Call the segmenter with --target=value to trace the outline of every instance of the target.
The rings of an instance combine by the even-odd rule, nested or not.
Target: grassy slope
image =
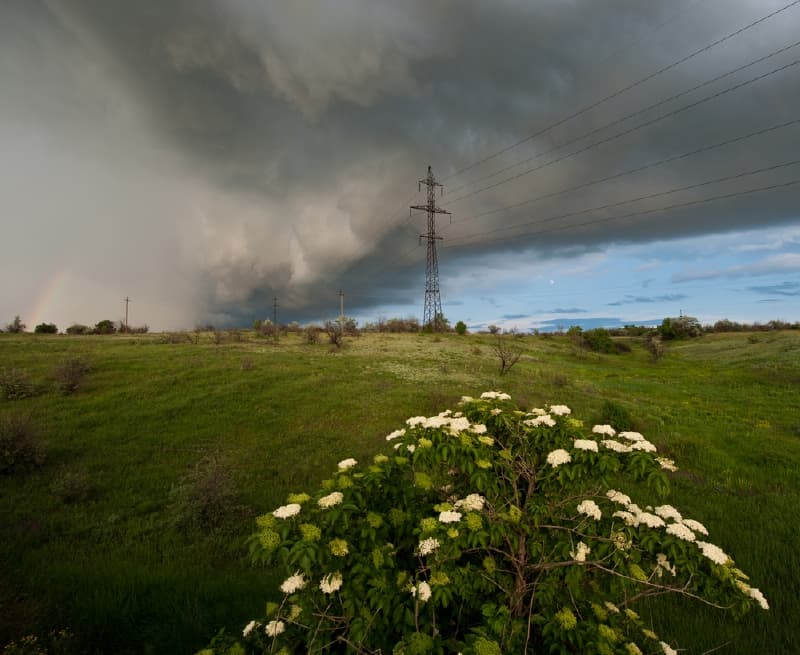
[[[50,461],[40,472],[0,478],[0,514],[7,538],[0,545],[0,643],[36,626],[68,626],[101,652],[192,652],[222,625],[236,626],[263,611],[263,603],[276,585],[268,572],[251,570],[242,558],[242,538],[251,528],[248,520],[238,532],[182,531],[175,528],[169,492],[204,458],[215,454],[231,466],[242,503],[258,513],[282,503],[287,493],[315,486],[343,457],[365,458],[385,447],[382,437],[410,415],[434,413],[453,405],[460,395],[501,387],[522,405],[566,402],[582,419],[597,419],[603,400],[610,399],[630,410],[638,429],[677,459],[682,470],[674,479],[671,502],[708,526],[712,540],[733,554],[771,601],[771,613],[751,613],[739,624],[720,623],[717,611],[703,608],[675,609],[670,602],[653,603],[654,624],[696,654],[730,640],[727,653],[790,652],[793,645],[794,590],[800,585],[795,507],[800,499],[800,412],[797,389],[800,378],[800,333],[759,334],[755,343],[744,334],[716,335],[670,346],[667,358],[653,365],[638,344],[626,355],[598,355],[577,350],[564,338],[526,338],[512,341],[526,353],[516,367],[500,381],[490,337],[371,335],[349,341],[342,353],[331,353],[327,345],[308,346],[290,335],[276,346],[264,341],[164,345],[155,337],[45,337],[1,335],[0,366],[24,368],[46,391],[34,399],[0,403],[0,412],[28,412],[39,422],[49,444]],[[62,359],[76,354],[86,356],[94,366],[83,388],[74,397],[55,394],[48,376]],[[66,505],[48,488],[65,470],[88,470],[95,493],[90,500]]]

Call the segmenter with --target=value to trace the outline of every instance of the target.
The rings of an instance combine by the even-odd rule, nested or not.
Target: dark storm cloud
[[[452,223],[440,217],[442,278],[470,270],[474,256],[529,249],[540,258],[599,250],[613,243],[642,242],[797,222],[798,186],[640,215],[634,213],[800,178],[798,166],[589,213],[584,210],[794,159],[800,129],[797,125],[629,176],[484,216],[478,215],[795,118],[800,96],[795,67],[464,200],[458,196],[578,149],[794,60],[795,50],[495,177],[486,177],[796,40],[800,9],[791,10],[527,143],[453,178],[456,171],[547,126],[782,5],[761,0],[664,3],[587,0],[534,2],[322,2],[266,3],[255,0],[89,1],[35,3],[9,0],[0,7],[0,69],[6,91],[0,101],[0,135],[4,136],[4,168],[29,167],[28,182],[5,193],[4,223],[21,212],[42,215],[41,234],[57,219],[74,227],[52,242],[15,230],[43,262],[54,256],[86,279],[115,264],[121,272],[147,268],[153,282],[145,289],[186,321],[245,322],[267,314],[276,295],[289,321],[337,314],[339,288],[345,288],[349,313],[417,300],[424,282],[424,216],[408,219],[408,205],[425,202],[416,185],[430,163],[446,187],[439,202],[453,212]],[[35,191],[44,184],[64,201],[51,208]],[[115,242],[140,244],[135,258]],[[100,169],[114,183],[97,182]]]
[[[642,304],[668,302],[672,302],[685,299],[688,297],[684,294],[663,294],[665,295],[653,296],[639,296],[627,295],[624,299],[613,302],[607,303],[610,306],[620,306],[630,304]]]

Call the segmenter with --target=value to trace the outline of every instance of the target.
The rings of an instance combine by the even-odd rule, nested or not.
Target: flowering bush
[[[528,652],[613,654],[675,653],[675,648],[648,629],[634,608],[639,600],[670,592],[742,614],[756,604],[767,610],[767,601],[723,549],[707,540],[708,530],[668,504],[639,505],[618,488],[627,481],[644,482],[656,497],[665,496],[674,461],[656,455],[657,447],[637,432],[617,432],[606,424],[587,429],[563,404],[520,412],[502,392],[486,392],[480,399],[463,398],[458,411],[408,419],[407,426],[386,436],[391,449],[365,466],[347,458],[316,495],[292,494],[285,505],[257,519],[258,531],[250,540],[254,562],[283,568],[282,602],[267,604],[266,615],[248,622],[233,652],[264,653],[327,652],[493,655]]]

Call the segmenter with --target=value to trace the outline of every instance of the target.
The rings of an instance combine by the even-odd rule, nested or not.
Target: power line
[[[458,170],[446,177],[444,181],[460,175],[470,170],[544,134],[587,112],[592,110],[613,99],[676,67],[709,50],[731,39],[800,3],[800,0],[794,0],[786,5],[710,43],[640,79],[582,108],[550,125],[491,154],[469,165]]]
[[[621,215],[596,219],[575,224],[554,227],[532,232],[524,232],[510,236],[493,239],[477,243],[455,244],[444,247],[445,249],[478,245],[482,245],[514,239],[524,236],[530,236],[567,230],[579,227],[583,227],[638,216],[643,216],[675,209],[681,209],[720,200],[728,199],[765,191],[771,191],[786,188],[800,183],[800,178],[786,182],[720,195],[697,200],[684,202],[653,209],[636,211]],[[502,230],[498,229],[484,234],[491,234]],[[536,224],[531,222],[526,225]]]
[[[661,106],[721,80],[765,61],[800,45],[800,40],[769,53],[757,59],[751,61],[659,101],[582,134],[547,150],[500,169],[489,175],[479,178],[468,184],[464,184],[451,191],[454,193],[480,181],[487,180],[519,166],[530,162],[590,136]],[[466,194],[446,203],[451,204],[470,196]]]
[[[545,199],[586,188],[660,166],[736,143],[793,125],[800,124],[800,118],[798,118],[738,136],[682,153],[651,162],[600,178],[530,198],[517,203],[489,210],[457,220],[455,224],[460,224],[486,216],[518,208]]]
[[[446,204],[451,205],[459,201],[496,187],[580,154],[599,146],[605,144],[671,117],[749,85],[800,64],[800,58],[794,61],[744,81],[688,104],[656,117],[638,125],[582,147],[569,153],[565,154],[487,186],[478,189],[458,197]],[[574,142],[573,140],[541,154],[547,154]]]

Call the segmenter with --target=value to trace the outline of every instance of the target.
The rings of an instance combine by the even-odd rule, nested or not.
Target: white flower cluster
[[[301,505],[297,503],[291,503],[278,508],[272,512],[273,516],[280,519],[286,519],[294,516],[298,514],[301,510]]]
[[[571,461],[571,456],[566,450],[562,449],[558,449],[551,452],[547,455],[546,461],[554,468]]]
[[[702,534],[705,536],[708,536],[708,531],[704,525],[698,521],[691,519],[681,519],[683,524],[694,532]]]
[[[353,458],[348,458],[339,462],[338,465],[339,470],[346,470],[353,467],[357,465],[357,461]]]
[[[656,514],[664,519],[671,519],[677,522],[682,522],[682,516],[679,511],[670,505],[663,505],[655,508],[654,511]]]
[[[628,506],[632,501],[629,496],[616,490],[610,489],[606,492],[606,496],[613,502]]]
[[[582,541],[577,544],[577,548],[575,552],[570,551],[570,556],[575,560],[579,562],[586,562],[586,557],[591,551],[588,545]]]
[[[266,634],[271,637],[275,637],[285,631],[285,625],[283,621],[277,620],[272,620],[266,624],[265,629]]]
[[[339,504],[343,501],[343,496],[342,492],[336,491],[322,497],[318,501],[318,506],[324,509],[332,507]]]
[[[435,538],[431,537],[423,540],[419,543],[418,550],[420,556],[426,556],[434,552],[440,545],[439,541]]]
[[[281,584],[280,589],[286,594],[292,594],[304,588],[306,584],[303,574],[298,571],[298,572],[288,578]]]
[[[508,400],[510,400],[511,396],[508,393],[493,391],[482,392],[480,398],[483,399]]]
[[[564,405],[550,405],[549,412],[558,416],[567,415],[571,414],[571,410],[568,406]]]
[[[459,512],[450,510],[451,511],[444,511],[440,512],[438,519],[443,524],[459,522],[463,515]]]
[[[337,591],[341,588],[343,581],[341,573],[335,572],[324,576],[320,582],[319,587],[322,592],[326,594],[331,594]]]
[[[456,509],[463,509],[466,511],[480,511],[483,509],[485,502],[485,498],[477,493],[467,495],[464,499],[457,500],[454,504]]]
[[[418,597],[421,602],[426,602],[430,599],[431,595],[431,588],[429,583],[423,581],[416,586],[411,588],[412,596]]]
[[[406,420],[406,424],[410,426],[410,427],[414,427],[418,425],[422,425],[428,420],[427,417],[421,416],[416,416],[410,418]]]
[[[677,466],[675,464],[674,460],[664,457],[657,457],[656,460],[662,469],[670,472],[674,472],[678,470]]]
[[[612,437],[616,435],[616,432],[612,426],[605,424],[601,425],[593,425],[592,432],[597,434],[606,435]]]
[[[696,544],[704,555],[714,563],[722,565],[726,564],[729,558],[727,554],[719,547],[714,544],[702,541],[696,541]]]
[[[258,627],[258,622],[252,619],[244,628],[242,632],[243,637],[247,637],[254,629]]]
[[[598,445],[596,441],[592,439],[574,439],[574,447],[579,450],[598,452]]]
[[[397,438],[405,435],[406,430],[404,429],[397,429],[385,437],[386,441],[391,441]]]
[[[660,641],[660,645],[662,649],[664,655],[677,655],[677,651],[664,641]]]
[[[588,499],[581,502],[577,507],[578,512],[596,520],[600,520],[602,517],[602,513],[598,505],[592,500]]]
[[[665,553],[659,553],[657,556],[657,574],[660,579],[664,572],[670,573],[674,578],[676,575],[676,570],[674,566],[669,561]]]
[[[529,426],[534,427],[541,425],[545,425],[549,427],[554,427],[556,424],[555,420],[548,414],[542,414],[530,419],[527,419],[523,421],[524,424]]]
[[[609,439],[600,441],[602,445],[606,448],[615,452],[628,453],[632,451],[631,447],[624,444],[615,440]]]
[[[621,431],[618,436],[626,439],[630,441],[645,441],[644,437],[640,433],[631,431]]]
[[[692,542],[696,540],[695,534],[687,527],[681,523],[670,523],[666,528],[666,532],[685,541]]]

